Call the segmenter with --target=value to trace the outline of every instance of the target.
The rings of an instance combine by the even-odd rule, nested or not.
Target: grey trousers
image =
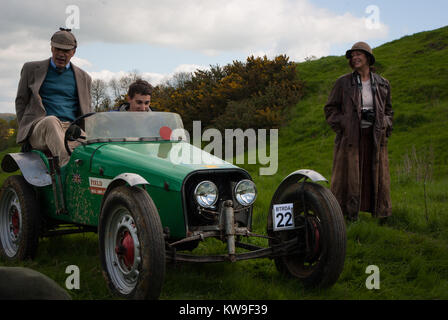
[[[59,156],[59,164],[61,167],[67,164],[70,158],[64,146],[64,140],[65,132],[68,128],[71,122],[63,122],[54,116],[47,116],[36,123],[30,136],[29,141],[32,147],[39,150],[46,151],[46,150],[50,151],[53,156]],[[69,141],[68,145],[71,151],[79,145],[79,142],[73,141]]]

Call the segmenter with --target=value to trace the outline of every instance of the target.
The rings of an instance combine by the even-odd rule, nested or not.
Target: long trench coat
[[[325,116],[328,123],[336,133],[331,184],[331,190],[337,199],[344,214],[350,217],[356,216],[360,210],[362,172],[360,172],[360,165],[361,111],[361,95],[356,80],[355,72],[344,75],[337,80],[330,94],[324,109]],[[372,176],[373,184],[372,215],[376,217],[386,217],[391,215],[390,178],[388,159],[387,142],[392,130],[393,112],[391,104],[390,83],[378,74],[372,73],[374,86],[374,103],[376,110],[373,131],[373,143]]]

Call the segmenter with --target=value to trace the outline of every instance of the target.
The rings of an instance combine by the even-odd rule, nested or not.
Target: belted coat
[[[331,183],[331,190],[337,199],[345,215],[352,216],[357,215],[360,209],[362,173],[360,169],[361,107],[361,93],[356,81],[356,73],[352,72],[338,78],[324,107],[324,111],[327,122],[336,133],[334,144],[334,153]],[[378,217],[386,217],[391,215],[390,179],[387,144],[392,130],[393,116],[390,85],[389,81],[377,74],[372,73],[372,83],[374,96],[375,114],[375,121],[373,127],[373,157],[372,162],[373,198],[372,215]]]

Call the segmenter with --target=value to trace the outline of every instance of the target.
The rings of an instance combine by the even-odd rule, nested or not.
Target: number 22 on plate
[[[289,203],[285,204],[281,204],[273,205],[273,211],[274,231],[281,230],[289,229],[293,229],[295,227],[294,223],[293,210],[293,203]]]

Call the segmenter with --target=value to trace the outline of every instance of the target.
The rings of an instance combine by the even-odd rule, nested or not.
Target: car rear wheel
[[[343,269],[346,247],[346,235],[345,224],[341,209],[336,199],[330,190],[318,184],[306,182],[304,186],[300,183],[288,185],[273,203],[275,204],[288,203],[294,203],[294,214],[295,230],[270,231],[270,235],[278,239],[271,241],[271,245],[280,241],[289,240],[298,236],[301,243],[301,253],[287,255],[275,258],[275,265],[281,273],[301,279],[306,287],[329,287],[337,281]],[[268,214],[268,225],[272,225],[272,214]],[[302,199],[302,188],[305,196]],[[304,199],[306,206],[302,205]],[[272,204],[269,212],[272,212]],[[305,207],[307,212],[305,215]]]
[[[162,227],[157,209],[147,192],[138,187],[120,186],[111,191],[105,200],[100,217],[99,228],[99,233],[101,260],[105,277],[112,292],[120,296],[130,299],[157,299],[161,291],[165,274],[165,245]]]
[[[8,260],[23,260],[34,257],[37,251],[40,221],[39,216],[39,205],[37,201],[33,187],[26,182],[23,176],[15,175],[7,178],[4,183],[0,195],[0,255]]]

